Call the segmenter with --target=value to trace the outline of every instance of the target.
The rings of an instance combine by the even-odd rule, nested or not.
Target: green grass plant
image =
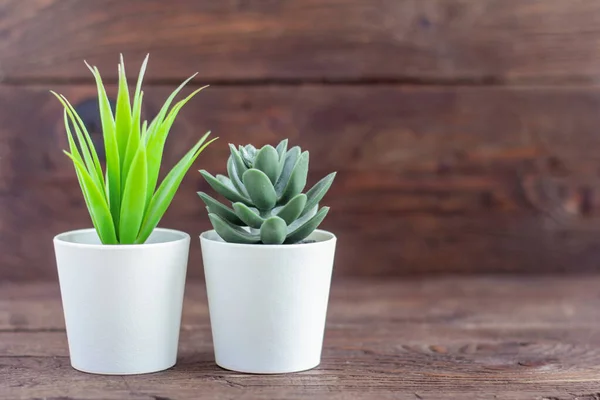
[[[199,88],[183,99],[171,106],[176,96],[195,75],[184,81],[168,98],[152,122],[141,121],[143,93],[141,87],[148,61],[147,56],[140,67],[132,104],[126,77],[124,61],[122,55],[118,68],[118,91],[115,109],[113,114],[98,68],[86,64],[95,78],[106,158],[106,166],[104,172],[90,136],[81,118],[65,96],[52,92],[64,106],[64,121],[69,147],[65,152],[72,162],[93,224],[103,244],[143,244],[156,227],[169,206],[186,173],[202,151],[217,138],[207,141],[210,132],[206,133],[183,157],[170,171],[158,186],[158,180],[165,142],[176,117],[183,106],[206,86]]]

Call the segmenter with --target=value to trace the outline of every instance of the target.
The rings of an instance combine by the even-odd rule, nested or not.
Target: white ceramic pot
[[[90,373],[123,375],[155,372],[172,367],[176,361],[190,239],[188,234],[174,230],[156,229],[144,245],[102,245],[93,229],[66,232],[55,237],[54,244],[72,368]]]
[[[313,243],[286,245],[254,245],[226,243],[213,231],[204,232],[200,237],[202,250],[216,363],[223,368],[240,372],[255,373],[282,373],[302,371],[316,367],[320,362],[336,240],[334,235],[326,231],[316,230],[308,239],[317,240]]]

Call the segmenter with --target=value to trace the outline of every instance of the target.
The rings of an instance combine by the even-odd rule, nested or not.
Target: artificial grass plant
[[[206,87],[200,88],[170,108],[175,97],[195,74],[183,82],[168,98],[155,118],[150,122],[140,123],[143,94],[141,87],[149,56],[144,59],[139,73],[132,104],[131,104],[123,59],[121,55],[118,71],[118,92],[114,116],[98,69],[87,64],[96,82],[106,158],[106,168],[104,172],[89,134],[82,120],[65,96],[52,92],[64,106],[64,120],[70,151],[64,151],[72,161],[93,224],[103,244],[140,244],[146,241],[168,208],[185,174],[201,152],[216,138],[206,142],[210,132],[206,133],[182,158],[166,176],[160,185],[156,188],[165,143],[171,127],[179,111],[193,96]]]

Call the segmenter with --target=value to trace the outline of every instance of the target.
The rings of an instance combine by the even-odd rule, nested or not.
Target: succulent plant
[[[234,145],[229,145],[231,153],[228,159],[227,168],[228,177],[223,175],[214,176],[204,170],[199,171],[212,188],[232,203],[232,209],[203,192],[197,192],[206,205],[210,221],[218,235],[226,242],[249,244],[291,244],[303,241],[319,226],[329,211],[328,207],[319,208],[319,203],[329,189],[335,177],[335,172],[326,176],[305,193],[301,193],[306,186],[309,162],[309,153],[296,146],[288,150],[288,140],[284,139],[275,147],[267,145],[257,150],[253,145],[240,146],[236,149]]]

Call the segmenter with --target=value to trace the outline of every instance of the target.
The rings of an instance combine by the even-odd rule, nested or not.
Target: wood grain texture
[[[335,169],[339,174],[325,202],[333,210],[322,226],[340,237],[335,269],[337,275],[388,276],[413,273],[478,272],[566,272],[597,271],[600,203],[598,174],[600,170],[598,127],[600,123],[600,90],[596,88],[496,88],[337,86],[308,85],[300,87],[213,87],[197,96],[182,112],[167,143],[164,166],[171,166],[201,134],[210,129],[220,137],[192,168],[161,225],[183,230],[195,237],[210,226],[195,191],[210,190],[195,170],[202,167],[214,172],[224,172],[228,143],[272,144],[285,137],[311,152],[310,184]],[[69,161],[60,150],[67,147],[60,106],[45,88],[0,86],[0,225],[1,277],[9,280],[56,279],[51,238],[58,233],[91,225]],[[87,85],[55,87],[76,104],[94,96],[94,88]],[[146,113],[152,116],[171,89],[150,86],[147,91]],[[199,244],[193,240],[189,277],[202,277]],[[30,110],[35,110],[37,118],[30,118]]]
[[[600,278],[596,276],[572,277],[490,277],[409,279],[389,282],[333,280],[322,363],[319,368],[304,373],[272,376],[248,375],[225,371],[215,366],[204,286],[193,283],[186,288],[178,364],[170,370],[156,374],[123,377],[95,376],[78,372],[70,368],[58,288],[56,284],[2,284],[0,290],[0,398],[135,399],[175,399],[200,398],[223,399],[323,398],[340,399],[443,399],[568,400],[597,399],[600,380],[597,300],[600,295]]]
[[[148,77],[155,80],[180,79],[198,70],[202,78],[213,81],[336,80],[384,80],[487,83],[508,82],[550,82],[597,81],[600,69],[600,58],[598,54],[600,5],[596,0],[402,0],[282,0],[171,1],[167,7],[162,0],[139,1],[99,0],[4,0],[0,4],[0,72],[4,80],[14,82],[91,79],[81,61],[85,59],[100,66],[103,72],[116,78],[117,54],[124,52],[127,60],[139,62],[147,52],[153,54]]]

